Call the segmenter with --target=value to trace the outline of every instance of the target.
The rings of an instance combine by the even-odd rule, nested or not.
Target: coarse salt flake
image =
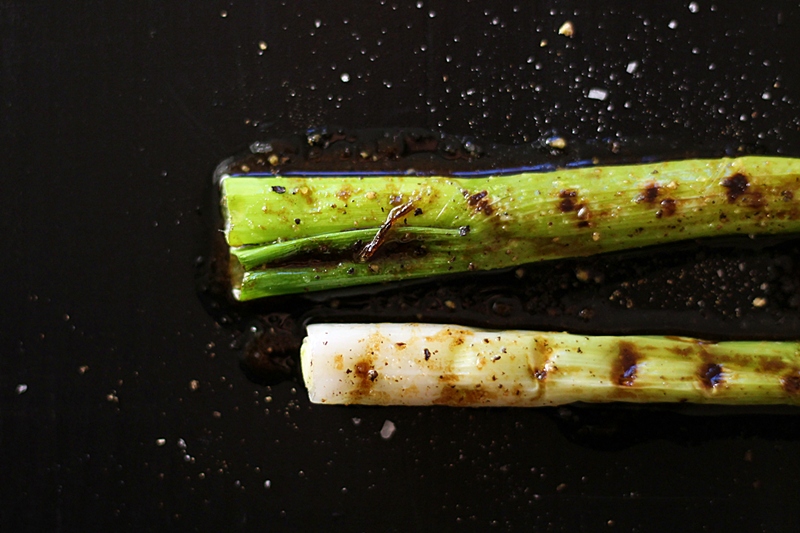
[[[384,423],[380,431],[380,434],[383,439],[386,440],[390,439],[394,434],[396,430],[396,426],[392,421],[387,419]]]
[[[599,88],[593,88],[589,90],[588,97],[590,99],[603,101],[608,97],[608,93],[605,89]]]

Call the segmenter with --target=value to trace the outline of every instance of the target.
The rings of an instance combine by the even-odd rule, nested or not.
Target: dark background
[[[0,531],[177,530],[364,531],[445,531],[450,530],[791,531],[796,520],[800,481],[800,425],[794,412],[740,414],[717,408],[699,415],[655,408],[577,408],[532,410],[381,409],[310,406],[298,382],[266,387],[249,381],[239,367],[241,348],[237,332],[218,324],[196,296],[196,261],[212,238],[211,175],[218,162],[266,135],[302,132],[311,126],[422,127],[507,144],[525,144],[555,133],[577,142],[601,138],[670,138],[687,150],[707,141],[761,147],[766,153],[799,155],[800,11],[796,3],[718,2],[554,2],[255,2],[56,2],[11,0],[0,4],[0,138],[3,254],[0,271]],[[388,418],[398,429],[388,441],[378,433]],[[572,39],[557,33],[567,19],[576,27]],[[589,98],[591,88],[607,91],[605,101]]]

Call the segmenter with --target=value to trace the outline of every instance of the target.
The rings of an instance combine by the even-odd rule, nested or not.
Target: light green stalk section
[[[733,159],[675,161],[643,165],[597,167],[479,178],[413,177],[224,177],[221,184],[226,237],[231,248],[234,294],[241,300],[287,293],[308,291],[477,270],[490,270],[543,260],[578,256],[718,235],[800,232],[800,160],[787,158],[745,157]],[[360,251],[380,233],[375,253],[366,258]],[[403,211],[403,215],[391,220],[392,209]]]
[[[800,403],[800,342],[707,342],[689,338],[642,336],[592,336],[526,331],[496,331],[435,324],[311,324],[301,350],[301,365],[311,402],[330,404],[490,406],[546,406],[580,402],[683,402],[742,405]]]

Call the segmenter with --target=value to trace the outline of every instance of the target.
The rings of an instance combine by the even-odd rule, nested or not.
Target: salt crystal
[[[396,431],[396,427],[394,423],[390,420],[386,420],[383,425],[382,429],[380,430],[380,434],[383,439],[386,440],[390,439]]]
[[[591,88],[588,94],[588,98],[591,99],[603,101],[607,98],[608,94],[606,90],[599,88]]]

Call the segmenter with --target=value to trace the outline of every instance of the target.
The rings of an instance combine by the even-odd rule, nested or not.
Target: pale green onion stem
[[[472,271],[503,268],[543,260],[578,256],[718,235],[800,232],[800,159],[773,157],[744,157],[731,159],[675,161],[640,165],[595,167],[478,178],[399,176],[375,177],[346,177],[224,176],[221,181],[225,234],[230,249],[232,286],[235,296],[242,301],[260,297]]]
[[[680,337],[632,336],[594,336],[526,331],[492,331],[452,325],[385,324],[311,324],[301,350],[302,371],[312,402],[329,404],[491,406],[546,406],[580,402],[683,402],[744,405],[800,403],[800,342],[742,341],[716,343]]]

